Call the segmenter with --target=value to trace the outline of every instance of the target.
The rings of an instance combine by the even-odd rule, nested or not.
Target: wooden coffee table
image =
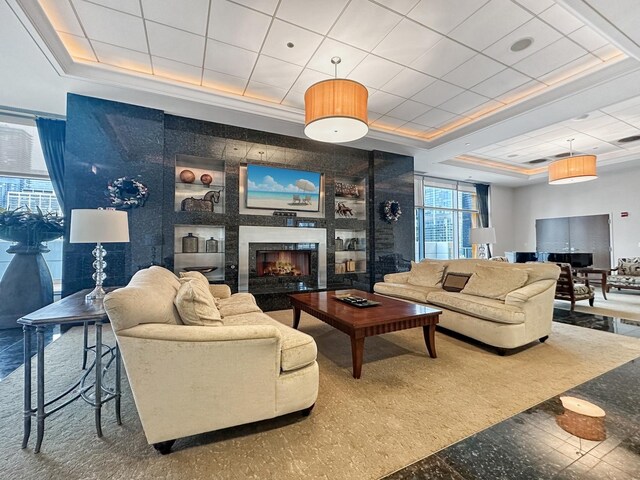
[[[418,327],[423,327],[423,333],[428,353],[432,358],[436,358],[435,339],[435,327],[439,320],[440,310],[427,307],[357,290],[342,290],[338,291],[289,294],[289,298],[293,307],[293,328],[298,329],[301,311],[304,311],[350,336],[352,352],[353,376],[358,380],[361,376],[364,342],[365,337],[401,330]],[[350,294],[382,303],[377,306],[362,308],[347,304],[336,299],[336,295]]]

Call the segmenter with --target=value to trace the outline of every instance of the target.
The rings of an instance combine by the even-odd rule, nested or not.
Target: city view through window
[[[470,229],[478,225],[478,212],[477,208],[475,186],[471,184],[442,180],[421,176],[415,176],[415,225],[416,229],[415,240],[415,256],[418,261],[425,258],[438,259],[473,258],[473,247],[470,241]]]
[[[55,212],[62,215],[61,210],[49,179],[40,143],[35,125],[25,125],[12,123],[0,122],[0,209],[11,210],[25,206],[33,210],[39,208],[44,212]],[[61,277],[62,269],[62,238],[48,243],[50,251],[44,255],[54,280],[54,284],[58,287]],[[14,255],[5,252],[12,243],[0,239],[0,279]]]

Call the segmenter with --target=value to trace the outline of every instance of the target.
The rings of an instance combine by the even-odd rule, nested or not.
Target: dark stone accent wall
[[[299,212],[296,220],[308,220],[327,230],[327,288],[356,288],[371,290],[374,281],[390,268],[380,268],[379,257],[394,253],[408,259],[413,258],[413,158],[324,143],[169,115],[157,110],[88,97],[69,94],[67,109],[67,132],[65,184],[67,219],[71,209],[109,206],[104,192],[108,181],[119,177],[141,175],[140,180],[150,188],[150,198],[144,207],[131,210],[129,216],[131,243],[107,245],[107,285],[125,285],[136,270],[151,265],[154,245],[162,265],[173,269],[174,225],[220,225],[225,227],[225,282],[237,292],[238,234],[240,225],[286,226],[287,217],[240,215],[239,177],[241,164],[258,163],[323,172],[325,184],[325,218],[310,218]],[[225,213],[174,212],[174,189],[175,159],[178,154],[217,159],[225,161]],[[369,253],[368,271],[364,273],[335,275],[335,229],[366,230]],[[360,177],[368,180],[368,204],[367,221],[334,217],[334,186],[336,177]],[[63,295],[92,286],[92,245],[70,244],[66,242],[64,248]],[[380,203],[389,198],[397,199],[403,207],[403,216],[397,224],[391,226],[380,217]]]
[[[146,206],[129,211],[130,244],[105,244],[107,265],[105,285],[125,285],[139,266],[151,263],[151,246],[144,244],[148,234],[161,230],[162,218],[164,113],[162,111],[88,97],[69,94],[67,101],[67,113],[65,159],[65,218],[70,219],[70,209],[106,207],[110,205],[105,192],[108,181],[124,176],[141,175],[140,180],[149,187],[151,194]],[[62,283],[63,296],[96,285],[91,276],[94,270],[92,251],[95,245],[87,244],[69,244],[68,239],[69,222],[67,222],[67,235],[65,235]]]
[[[401,260],[413,260],[415,252],[414,185],[413,186],[414,170],[413,157],[372,150],[371,155],[370,196],[372,200],[370,220],[370,228],[374,235],[374,240],[369,249],[373,275],[372,284],[383,280],[383,276],[387,273],[392,273],[403,270],[406,263]],[[402,214],[398,221],[390,224],[383,216],[383,204],[388,200],[397,200],[401,206]],[[390,261],[394,256],[397,261]]]

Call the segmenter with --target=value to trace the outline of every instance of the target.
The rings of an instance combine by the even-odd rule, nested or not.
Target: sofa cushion
[[[254,312],[261,312],[261,309],[254,303],[246,301],[227,302],[225,299],[219,301],[218,308],[221,316],[224,318],[231,316],[244,314]]]
[[[409,284],[418,286],[435,287],[439,285],[442,281],[445,265],[444,263],[440,262],[423,261],[419,263],[416,263],[412,261],[410,274],[408,280]]]
[[[476,266],[476,270],[467,283],[462,291],[463,294],[473,295],[500,300],[504,300],[507,294],[522,287],[526,283],[528,276],[527,271],[520,269],[511,269],[502,267],[483,265],[480,264]]]
[[[225,317],[224,322],[226,326],[235,325],[272,325],[278,328],[282,336],[281,365],[281,371],[287,371],[296,370],[312,363],[316,360],[317,354],[317,348],[314,339],[310,336],[281,323],[267,315],[260,312],[253,312],[251,313]]]
[[[446,291],[455,292],[460,292],[465,286],[472,274],[451,272],[446,274],[443,282],[442,289]]]
[[[611,286],[618,286],[616,285],[625,286],[640,286],[640,276],[611,275],[607,277],[607,284]]]
[[[595,290],[594,287],[585,285],[585,284],[576,283],[573,287],[575,295],[588,295],[592,294]]]
[[[170,271],[162,267],[154,266],[136,272],[127,286],[116,290],[110,293],[105,297],[104,304],[105,308],[113,327],[116,332],[145,323],[161,323],[178,325],[182,322],[173,302],[180,285],[178,278]]]
[[[209,291],[208,286],[204,287],[201,281],[194,279],[183,282],[175,297],[174,302],[184,325],[211,326],[222,325],[221,316],[215,304],[213,297]]]
[[[392,296],[423,303],[427,303],[427,296],[430,291],[441,291],[440,287],[426,287],[413,285],[406,283],[399,283],[379,282],[374,285],[374,292],[384,295]]]
[[[198,282],[204,286],[208,289],[209,287],[209,281],[202,273],[195,271],[190,271],[186,272],[180,272],[180,276],[179,280],[181,284],[187,281],[193,280]]]
[[[512,324],[517,324],[524,323],[525,319],[525,313],[521,308],[511,305],[506,305],[499,300],[458,293],[441,291],[434,291],[428,294],[428,302],[437,306],[458,312],[499,323]]]

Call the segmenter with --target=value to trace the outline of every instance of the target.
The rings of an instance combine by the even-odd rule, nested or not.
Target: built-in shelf
[[[225,164],[223,160],[186,155],[177,155],[175,169],[175,211],[225,213]],[[184,182],[180,176],[187,171],[193,175],[193,182]],[[210,175],[212,181],[210,185],[203,184],[201,179],[202,175]]]
[[[214,225],[175,225],[174,230],[174,244],[175,248],[174,257],[174,272],[178,274],[187,268],[192,267],[217,267],[212,272],[202,273],[208,278],[210,282],[225,281],[225,227]],[[197,252],[186,252],[182,250],[183,242],[183,238],[190,234],[197,239]],[[207,252],[207,240],[214,238],[217,242],[217,252]]]
[[[366,230],[335,229],[335,273],[339,275],[353,273],[365,273],[367,269],[367,253]]]
[[[351,219],[366,220],[366,181],[364,178],[352,177],[342,177],[338,176],[335,180],[335,190],[334,213],[336,219]]]

